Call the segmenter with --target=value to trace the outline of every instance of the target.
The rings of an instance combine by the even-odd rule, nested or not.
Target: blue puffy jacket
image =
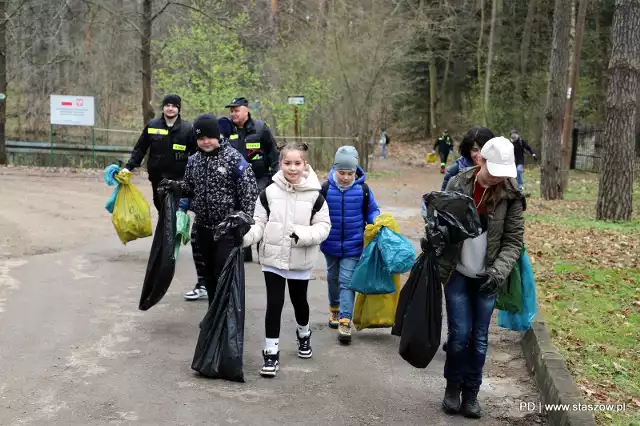
[[[461,171],[466,168],[473,166],[472,160],[462,156],[456,160],[454,164],[449,167],[446,172],[441,189],[443,191],[445,191],[447,185],[450,179],[455,176]]]
[[[356,180],[353,186],[343,192],[338,188],[334,178],[334,171],[333,167],[328,175],[329,187],[325,198],[328,204],[332,227],[329,236],[321,245],[321,250],[324,254],[339,257],[359,257],[363,251],[364,238],[363,233],[367,223],[372,224],[375,218],[381,213],[369,187],[369,201],[366,210],[366,219],[363,213],[363,203],[364,193],[362,185],[366,178],[364,171],[359,166],[356,175]]]

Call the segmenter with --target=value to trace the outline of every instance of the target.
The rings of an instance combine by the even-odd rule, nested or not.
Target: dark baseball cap
[[[243,97],[238,97],[233,99],[231,103],[225,106],[225,108],[235,107],[242,106],[248,107],[249,103],[247,99]]]

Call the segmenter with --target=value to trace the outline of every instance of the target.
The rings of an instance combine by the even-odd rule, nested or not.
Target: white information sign
[[[289,96],[288,99],[288,104],[293,105],[304,105],[305,101],[304,96]]]
[[[94,97],[88,96],[75,96],[51,95],[50,100],[50,124],[82,126],[95,126],[95,118]]]

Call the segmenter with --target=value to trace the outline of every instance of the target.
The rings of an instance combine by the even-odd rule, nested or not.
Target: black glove
[[[295,230],[290,236],[290,238],[293,238],[296,244],[297,244],[299,240],[299,236],[295,233]]]
[[[495,296],[499,292],[501,288],[502,282],[496,277],[497,273],[494,268],[489,268],[484,273],[479,275],[477,279],[480,283],[478,291],[489,296]]]
[[[242,211],[234,211],[227,215],[225,219],[216,227],[214,237],[214,242],[224,237],[231,239],[234,246],[242,245],[242,241],[245,234],[250,231],[251,225],[255,223],[252,218]]]
[[[180,181],[171,180],[163,178],[158,185],[158,192],[163,198],[166,193],[172,193],[175,197],[179,198],[181,193],[181,185]]]

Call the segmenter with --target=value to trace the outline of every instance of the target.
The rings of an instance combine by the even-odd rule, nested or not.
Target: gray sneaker
[[[207,291],[205,287],[201,285],[196,285],[193,290],[187,291],[184,295],[185,300],[189,300],[189,301],[193,300],[208,299],[208,295]]]

